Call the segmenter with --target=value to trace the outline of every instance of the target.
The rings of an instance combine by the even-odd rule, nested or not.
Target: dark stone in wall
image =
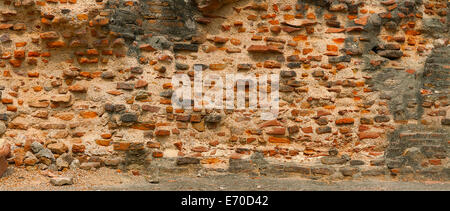
[[[125,114],[121,115],[120,120],[123,122],[135,122],[137,121],[137,117],[136,114],[130,113],[123,113]]]
[[[145,149],[137,149],[133,150],[128,150],[125,154],[125,158],[123,162],[124,165],[127,166],[134,164],[140,165],[144,165],[146,156],[147,156],[147,153]]]
[[[188,51],[197,52],[198,50],[198,45],[196,44],[191,44],[179,43],[175,43],[173,47],[173,50],[176,51]]]
[[[177,158],[176,163],[176,165],[182,165],[195,164],[199,164],[200,162],[201,161],[197,158],[189,157],[179,157],[181,158]]]

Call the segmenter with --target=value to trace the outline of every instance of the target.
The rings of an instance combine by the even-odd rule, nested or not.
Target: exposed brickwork
[[[0,131],[3,139],[11,145],[11,157],[8,162],[18,167],[63,170],[67,168],[94,169],[103,166],[125,170],[145,170],[172,173],[190,173],[206,170],[235,173],[243,172],[255,175],[300,175],[310,177],[330,177],[335,179],[379,176],[449,180],[449,73],[450,69],[449,24],[448,1],[376,0],[369,1],[321,0],[140,0],[134,1],[112,0],[27,0],[1,1],[0,41],[2,46],[0,65],[1,81]],[[189,110],[172,108],[171,97],[173,93],[172,76],[177,73],[185,73],[193,79],[194,65],[198,65],[203,73],[213,73],[223,76],[228,73],[280,74],[280,112],[277,120],[263,121],[260,117],[261,110]]]

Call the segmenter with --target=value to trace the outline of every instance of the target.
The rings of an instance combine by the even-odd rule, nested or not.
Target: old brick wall
[[[214,171],[235,173],[244,172],[254,175],[301,175],[311,177],[329,176],[334,179],[380,176],[397,178],[448,180],[450,176],[448,158],[450,138],[449,85],[450,58],[449,35],[449,2],[444,0],[163,0],[2,0],[0,4],[1,79],[0,134],[12,147],[12,156],[8,161],[18,167],[59,170],[70,168],[94,169],[103,166],[125,170],[155,171],[180,174],[185,172]],[[261,121],[259,109],[243,110],[174,109],[171,104],[172,88],[171,79],[174,74],[184,73],[193,78],[194,65],[201,65],[203,74],[213,73],[223,76],[228,73],[276,74],[280,75],[280,111],[277,120]]]

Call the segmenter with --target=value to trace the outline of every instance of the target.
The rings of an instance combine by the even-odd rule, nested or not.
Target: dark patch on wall
[[[423,20],[423,24],[422,33],[433,38],[446,38],[448,37],[449,29],[449,15],[447,15],[447,24],[442,23],[440,20],[441,19],[433,18],[426,18]]]
[[[364,27],[364,29],[361,34],[362,40],[361,44],[362,50],[364,55],[368,54],[372,52],[376,54],[380,54],[381,56],[390,59],[396,59],[396,57],[387,56],[384,54],[377,51],[373,51],[381,44],[384,44],[384,41],[379,41],[378,37],[383,26],[387,31],[395,34],[399,29],[402,22],[414,21],[414,17],[408,17],[400,18],[399,13],[406,14],[413,14],[417,13],[423,2],[420,0],[413,1],[411,0],[407,0],[398,2],[398,7],[388,13],[392,16],[389,18],[386,17],[387,13],[375,14],[370,15],[367,23]],[[369,55],[364,57],[364,70],[373,70],[379,67],[374,67],[369,63],[374,57]],[[351,21],[347,23],[347,26],[352,26],[355,24]]]
[[[108,26],[111,31],[117,33],[120,37],[124,38],[129,48],[128,54],[134,56],[139,56],[140,52],[138,46],[142,44],[149,44],[156,49],[168,49],[172,46],[172,41],[179,41],[189,39],[196,34],[197,30],[194,17],[198,12],[194,1],[174,0],[162,0],[158,1],[150,0],[142,0],[135,2],[133,6],[125,6],[124,0],[109,0],[105,7],[111,11],[110,22]]]
[[[449,69],[443,67],[450,63],[448,56],[450,53],[450,47],[445,46],[433,49],[431,55],[426,59],[423,74],[405,75],[405,71],[397,71],[390,69],[384,69],[381,71],[376,71],[371,84],[382,92],[381,98],[388,99],[391,111],[396,119],[408,119],[413,116],[416,119],[420,119],[424,111],[424,106],[431,104],[440,99],[448,99],[450,83],[449,78],[450,73]],[[386,163],[387,167],[391,169],[396,168],[413,173],[419,176],[436,179],[446,179],[450,178],[450,172],[448,168],[439,166],[433,166],[427,162],[431,159],[447,159],[450,150],[450,146],[447,139],[450,135],[450,131],[444,127],[428,127],[421,125],[405,125],[388,134],[388,138],[389,144],[385,152]],[[385,80],[398,81],[397,86],[386,86]],[[421,94],[421,89],[426,89],[432,92],[426,95]],[[417,102],[412,107],[409,103]]]
[[[420,91],[422,86],[422,77],[410,74],[403,70],[399,70],[388,68],[383,68],[383,69],[373,72],[371,79],[366,80],[366,83],[375,91],[381,91],[380,99],[388,101],[389,109],[395,120],[420,119],[423,113],[423,109],[420,105],[423,103],[420,95]]]
[[[447,140],[450,134],[449,131],[444,128],[432,128],[419,125],[406,125],[398,128],[393,132],[388,134],[389,145],[386,150],[385,153],[386,164],[389,169],[399,169],[402,171],[409,171],[417,176],[438,179],[450,179],[449,168],[439,166],[431,166],[427,161],[431,159],[447,159],[450,149]]]
[[[450,64],[450,59],[448,56],[450,53],[450,47],[440,47],[433,50],[431,54],[425,62],[423,74],[411,74],[402,69],[381,68],[377,70],[372,71],[372,78],[366,81],[368,85],[376,91],[382,92],[380,98],[388,101],[390,112],[394,116],[394,120],[403,120],[414,119],[419,120],[422,116],[424,112],[424,107],[431,106],[436,100],[449,98],[450,83],[449,79],[450,71],[443,66]],[[421,93],[422,89],[430,90],[431,94],[422,95]]]
[[[300,0],[297,2],[302,3],[307,3],[322,7],[328,9],[333,1],[334,0]]]
[[[447,11],[446,19],[445,23],[442,23],[440,19],[436,18],[424,18],[423,21],[423,27],[421,31],[424,35],[430,36],[436,39],[439,38],[444,38],[444,39],[449,37],[450,29],[450,13],[448,12],[448,8],[450,8],[450,2],[447,2],[447,8],[445,8]]]
[[[446,46],[433,49],[431,54],[426,60],[424,68],[423,76],[424,80],[424,88],[432,91],[432,93],[424,96],[424,101],[432,103],[433,102],[440,99],[448,99],[450,96],[450,69],[444,67],[450,65],[450,47]]]
[[[152,24],[148,22],[144,22],[144,28],[146,31],[161,35],[167,35],[171,38],[176,40],[189,39],[192,35],[196,33],[196,25],[194,19],[194,15],[198,13],[197,9],[193,1],[177,0],[172,0],[160,1],[163,3],[167,3],[167,6],[151,5],[149,6],[150,3],[155,2],[152,0],[140,0],[144,3],[142,8],[144,16],[156,20],[157,24]]]

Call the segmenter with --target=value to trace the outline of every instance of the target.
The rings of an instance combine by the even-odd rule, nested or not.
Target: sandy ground
[[[250,177],[246,175],[228,175],[230,174],[216,175],[182,176],[162,176],[158,178],[141,175],[134,175],[130,172],[119,172],[116,170],[105,168],[98,169],[97,171],[87,171],[83,170],[59,172],[61,175],[45,171],[31,170],[26,170],[22,168],[10,168],[7,174],[0,179],[0,191],[37,190],[68,190],[73,191],[92,190],[114,190],[125,191],[132,190],[153,191],[164,190],[168,191],[185,190],[185,191],[196,190],[226,191],[233,190],[262,191],[266,190],[271,191],[312,191],[335,190],[375,190],[379,191],[396,190],[427,190],[450,191],[450,182],[439,182],[431,181],[415,182],[393,181],[367,180],[330,182],[315,180],[293,177],[286,178],[256,177]],[[74,176],[74,185],[58,186],[52,186],[49,182],[51,176]],[[150,183],[150,181],[158,181],[155,183]]]

